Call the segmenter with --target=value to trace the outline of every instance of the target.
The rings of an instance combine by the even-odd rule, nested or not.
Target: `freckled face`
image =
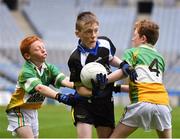
[[[43,63],[45,60],[47,56],[47,54],[46,50],[44,46],[44,43],[42,41],[38,40],[36,41],[33,43],[32,42],[28,55],[29,53],[29,55],[28,59],[33,62],[38,63],[36,62],[40,63]]]

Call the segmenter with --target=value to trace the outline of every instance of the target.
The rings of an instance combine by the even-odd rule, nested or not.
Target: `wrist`
[[[115,84],[113,87],[113,91],[116,93],[121,92],[121,84]]]
[[[59,100],[59,98],[61,94],[59,93],[57,93],[54,99],[57,100]]]
[[[120,70],[121,69],[123,68],[125,64],[129,64],[125,61],[122,61],[119,66]]]
[[[120,63],[119,69],[122,69],[124,75],[127,76],[128,76],[129,72],[129,67],[130,67],[128,63],[125,61],[124,61]]]
[[[73,84],[73,89],[77,90],[76,89],[76,86],[74,85]]]

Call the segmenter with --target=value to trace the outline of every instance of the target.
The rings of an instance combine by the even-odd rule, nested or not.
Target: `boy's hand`
[[[66,94],[57,93],[55,99],[59,101],[59,103],[63,103],[70,106],[74,106],[77,100],[76,101],[77,97],[76,99],[75,95],[71,94],[66,95]]]
[[[92,87],[92,95],[94,96],[98,96],[101,94],[99,93],[103,93],[102,92],[106,86],[108,79],[106,78],[106,74],[105,74],[99,73],[101,74],[97,74],[96,77],[96,82],[92,79],[91,81],[93,89]]]
[[[128,76],[129,75],[130,80],[134,82],[135,82],[136,79],[137,81],[137,76],[138,76],[134,68],[129,65],[126,61],[122,61],[124,62],[120,63],[120,67],[125,75]]]
[[[121,91],[121,84],[116,84],[115,86],[115,83],[112,89],[115,93],[120,93]]]

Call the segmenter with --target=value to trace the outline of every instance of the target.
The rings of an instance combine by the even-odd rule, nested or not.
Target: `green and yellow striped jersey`
[[[40,108],[45,98],[44,96],[43,96],[39,93],[35,91],[35,87],[39,84],[42,84],[48,86],[51,84],[55,87],[57,88],[61,87],[61,82],[65,77],[65,75],[58,70],[55,66],[47,63],[43,63],[41,70],[40,72],[38,69],[33,63],[26,61],[21,70],[19,75],[15,91],[12,95],[10,102],[7,107],[7,111],[13,108],[18,107],[29,109],[36,109]]]
[[[142,102],[148,102],[156,104],[161,104],[168,105],[169,101],[168,94],[163,84],[162,77],[163,79],[163,75],[165,68],[165,63],[163,58],[161,54],[157,52],[155,48],[152,47],[148,44],[144,44],[134,48],[129,49],[125,52],[123,56],[123,60],[126,60],[130,65],[134,67],[138,75],[137,80],[135,83],[130,81],[130,91],[129,95],[130,97],[131,103]]]

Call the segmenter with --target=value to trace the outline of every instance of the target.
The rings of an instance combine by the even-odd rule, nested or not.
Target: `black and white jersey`
[[[81,70],[85,64],[92,62],[97,62],[102,64],[106,69],[109,75],[109,73],[111,73],[110,65],[109,63],[113,58],[115,54],[116,50],[115,46],[114,45],[109,38],[108,38],[104,36],[100,36],[97,41],[96,43],[96,47],[92,49],[90,49],[86,48],[82,45],[81,40],[79,40],[77,48],[73,51],[68,61],[68,65],[70,70],[70,81],[77,82],[81,81],[80,78],[80,74]]]

